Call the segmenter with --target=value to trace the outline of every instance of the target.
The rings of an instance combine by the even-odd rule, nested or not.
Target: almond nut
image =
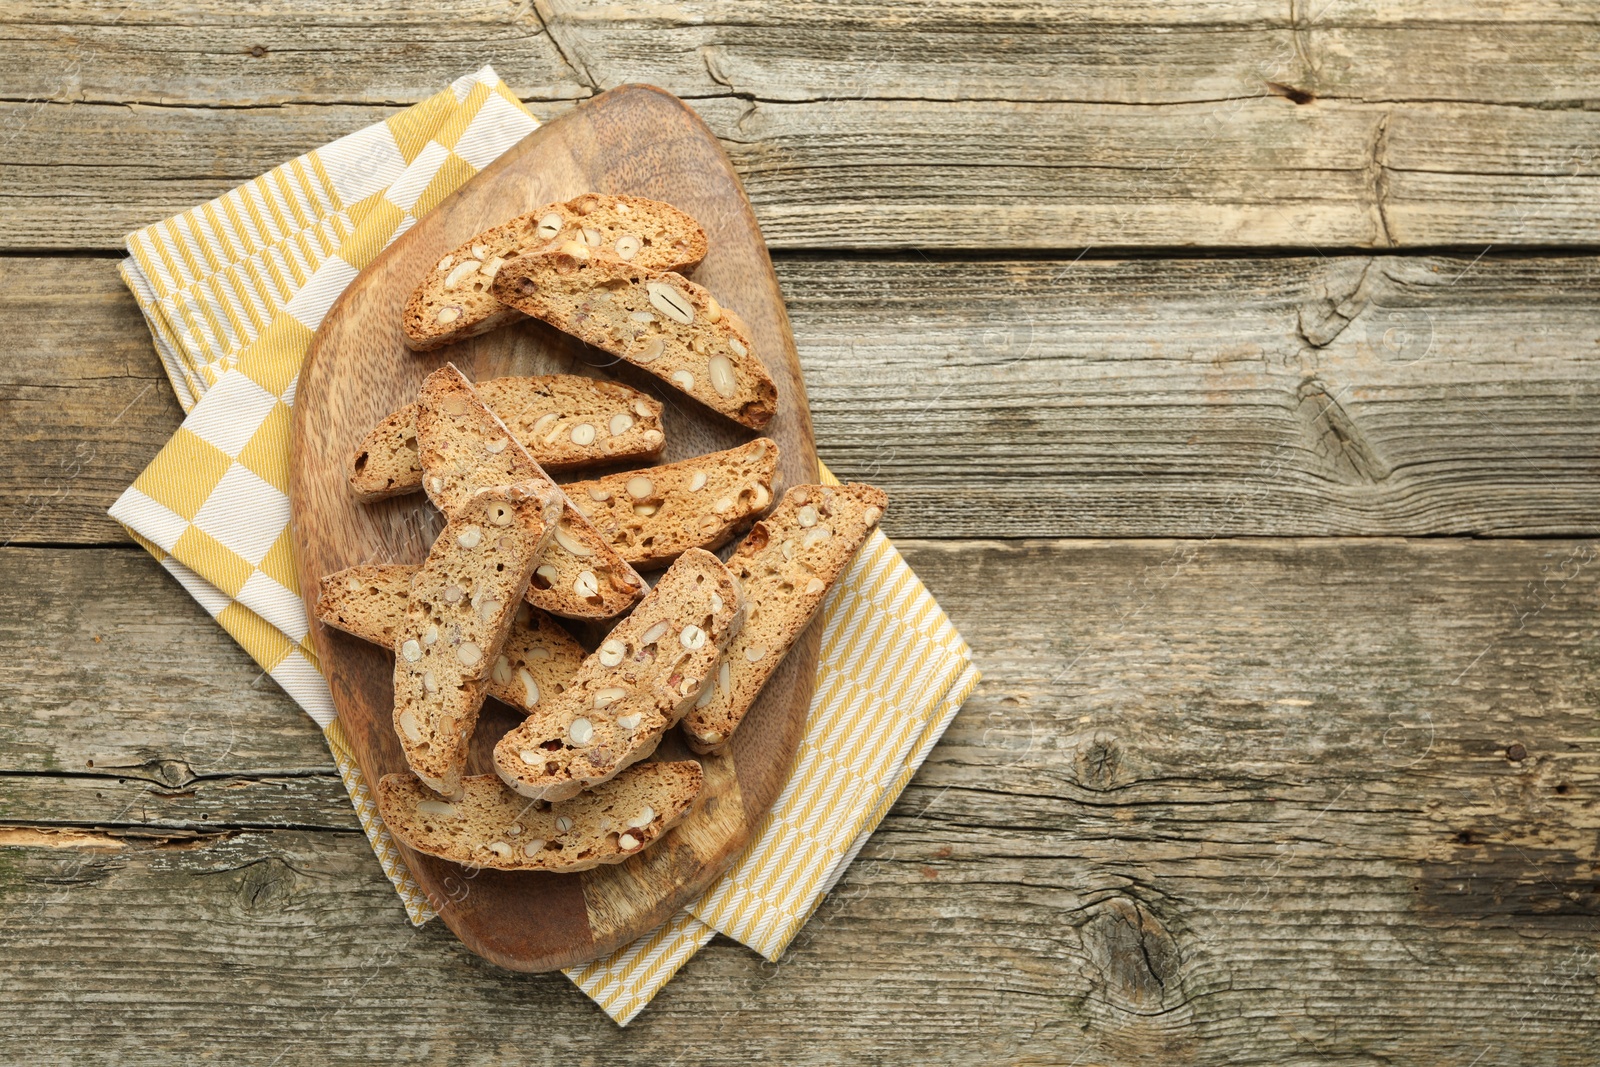
[[[705,645],[707,636],[705,631],[696,625],[691,624],[684,627],[679,636],[679,640],[683,647],[692,651],[700,649]]]
[[[459,813],[455,806],[443,801],[429,799],[418,802],[416,809],[419,813],[449,818],[456,818]]]
[[[621,237],[615,242],[615,249],[618,257],[626,261],[631,261],[643,245],[638,237],[629,234]]]
[[[644,500],[649,498],[654,491],[654,485],[650,478],[642,475],[635,475],[626,481],[625,488],[628,494],[635,500]]]
[[[510,846],[503,842],[498,841],[489,843],[486,847],[492,853],[502,858],[509,858],[512,853]]]
[[[593,727],[588,719],[580,717],[573,720],[569,726],[567,732],[569,737],[575,744],[586,745],[593,739]]]
[[[597,488],[590,488],[587,493],[591,500],[598,502],[603,502],[611,499],[612,493],[608,490]]]
[[[514,516],[510,507],[503,503],[495,502],[490,504],[486,510],[486,514],[490,522],[498,526],[508,526],[512,521]]]
[[[799,508],[796,514],[796,518],[799,525],[804,528],[814,527],[818,520],[818,514],[816,508],[810,505],[806,505]]]
[[[664,342],[661,337],[649,339],[640,350],[628,357],[636,363],[648,363],[661,356],[664,351]]]
[[[592,571],[584,570],[575,579],[573,588],[577,596],[584,599],[598,597],[599,588],[597,579]]]
[[[482,652],[477,644],[469,640],[462,643],[457,650],[457,658],[462,665],[471,668],[483,659]]]
[[[647,646],[656,643],[668,631],[668,625],[664,620],[651,626],[641,635],[640,644]]]
[[[595,691],[593,695],[593,706],[597,709],[603,709],[627,696],[627,690],[619,687],[607,687]]]
[[[551,240],[561,231],[564,221],[561,215],[552,212],[547,214],[539,220],[536,234],[540,239]]]
[[[555,567],[549,564],[543,564],[536,568],[535,573],[536,578],[542,579],[544,584],[537,587],[547,589],[552,586],[559,576]]]
[[[671,382],[686,392],[692,392],[694,385],[694,376],[687,370],[680,369],[673,372],[670,376]]]
[[[623,729],[631,731],[635,729],[639,726],[642,716],[638,713],[619,716],[616,721],[618,726]]]
[[[554,536],[559,545],[571,555],[579,557],[588,557],[594,555],[593,549],[573,538],[563,527],[558,526],[555,531]]]
[[[638,839],[631,834],[624,832],[619,836],[618,841],[619,847],[625,850],[630,850],[638,847],[640,843]]]
[[[439,325],[448,325],[456,321],[460,317],[462,309],[458,306],[451,305],[440,308],[435,317],[436,321]]]
[[[542,839],[535,839],[526,843],[523,847],[524,855],[530,858],[536,857],[540,851],[544,849],[546,842]]]
[[[691,477],[688,487],[688,491],[698,491],[706,486],[707,478],[707,474],[703,471],[696,471]]]
[[[749,646],[744,651],[744,655],[747,660],[751,662],[756,662],[765,656],[767,650],[763,647],[759,646]]]
[[[496,256],[486,261],[480,269],[480,273],[492,280],[497,274],[499,270],[503,265],[506,260],[502,257]]]
[[[458,534],[457,541],[459,546],[465,549],[474,549],[482,542],[482,529],[476,525],[468,525]]]
[[[423,739],[423,734],[412,710],[408,708],[401,712],[398,718],[398,723],[407,739],[414,744],[420,743]]]
[[[415,662],[419,661],[422,655],[422,650],[420,645],[416,639],[409,639],[401,645],[401,655],[409,662]]]
[[[612,416],[608,424],[608,430],[612,436],[618,436],[626,432],[633,424],[633,418],[625,413],[619,413]]]
[[[625,647],[622,642],[615,639],[609,639],[600,645],[598,652],[599,659],[602,665],[608,667],[614,667],[620,664],[625,654]]]
[[[531,673],[525,668],[519,668],[517,676],[523,687],[524,695],[523,704],[525,708],[531,708],[538,704],[540,697],[539,689]]]
[[[482,264],[479,260],[471,259],[465,259],[449,272],[445,280],[444,289],[452,289],[458,286],[463,279],[477,271]]]
[[[737,392],[737,382],[731,361],[725,356],[719,354],[711,358],[708,366],[710,379],[714,388],[718,394],[725,398],[731,398]]]
[[[882,510],[876,506],[870,506],[863,512],[863,519],[869,527],[877,524],[881,518]]]
[[[730,348],[737,357],[743,358],[749,355],[748,350],[744,344],[737,338],[729,338],[728,343]]]
[[[826,588],[826,584],[820,578],[812,577],[807,583],[805,590],[806,595],[814,595],[821,592]]]
[[[650,304],[665,316],[677,322],[687,325],[693,323],[694,313],[693,304],[687,296],[673,286],[663,282],[647,282],[646,287]]]
[[[509,684],[512,676],[509,660],[504,654],[496,658],[492,671],[492,677],[495,682],[502,685]]]
[[[570,435],[572,443],[581,447],[590,445],[594,442],[596,435],[594,425],[587,423],[580,423],[572,428]]]

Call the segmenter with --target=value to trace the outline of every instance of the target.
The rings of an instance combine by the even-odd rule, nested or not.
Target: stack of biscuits
[[[571,374],[471,382],[451,363],[427,377],[415,401],[380,421],[349,456],[350,489],[363,502],[422,491],[447,521],[421,566],[363,565],[323,577],[316,609],[321,621],[394,653],[394,729],[410,773],[385,775],[377,789],[379,811],[394,836],[415,850],[474,868],[571,872],[624,860],[650,846],[690,811],[704,779],[698,761],[649,761],[666,732],[677,727],[696,754],[721,753],[760,692],[882,515],[886,497],[871,485],[796,485],[774,500],[778,446],[765,436],[721,452],[574,481],[585,468],[657,462],[668,442],[660,401],[625,385]],[[707,235],[691,216],[668,204],[637,197],[589,194],[528,213],[478,235],[439,261],[420,282],[403,311],[407,342],[423,352],[532,316],[632,364],[720,416],[759,432],[776,412],[777,389],[737,312],[685,277],[707,253]],[[526,717],[494,747],[494,774],[466,775],[467,755],[484,699],[500,700]],[[589,649],[558,620],[578,620],[608,628]],[[666,568],[652,589],[639,573]],[[739,538],[726,564],[713,552]]]

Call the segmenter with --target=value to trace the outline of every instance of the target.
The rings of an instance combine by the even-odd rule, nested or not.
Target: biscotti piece
[[[560,472],[603,463],[649,460],[659,456],[665,444],[660,402],[628,386],[575,375],[494,378],[476,385],[479,396],[546,471]],[[422,489],[422,473],[416,434],[416,402],[389,415],[366,435],[347,463],[350,486],[358,499],[369,502]]]
[[[485,694],[526,712],[534,711],[543,697],[561,692],[584,658],[583,648],[547,614],[524,602],[519,605],[514,623],[490,672]],[[395,624],[406,616],[412,578],[420,568],[403,564],[356,565],[320,579],[316,616],[326,624],[373,643],[392,649]]]
[[[727,563],[738,579],[746,599],[747,623],[729,646],[715,679],[684,719],[684,734],[695,752],[714,753],[724,748],[768,679],[819,609],[829,589],[850,562],[882,515],[887,495],[875,486],[854,483],[840,487],[804,485],[791,488],[771,513],[755,525]]]
[[[546,474],[500,420],[482,402],[467,379],[451,364],[428,375],[419,396],[418,432],[420,457],[425,473],[423,486],[434,503],[448,516],[474,491],[490,485],[530,482],[553,486]],[[577,618],[608,618],[625,610],[647,592],[644,581],[569,501],[556,528],[554,538],[537,564],[527,597],[531,604],[554,614]]]
[[[631,615],[619,623],[573,677],[566,690],[525,722],[502,737],[495,749],[495,770],[511,789],[533,799],[560,801],[607,780],[655,750],[663,732],[679,720],[714,675],[718,657],[743,620],[740,595],[727,568],[707,551],[692,549],[684,553]]]
[[[728,542],[770,503],[779,450],[775,442],[763,437],[740,447],[679,462],[564,485],[569,498],[609,540],[622,557],[637,567],[665,567],[690,547],[713,550]]]
[[[536,562],[561,512],[563,497],[549,488],[536,485],[512,485],[483,489],[459,505],[413,578],[405,616],[396,623],[391,646],[394,652],[394,724],[409,766],[430,788],[450,796],[457,793],[489,672],[499,655]]]
[[[582,871],[602,864],[617,863],[644,850],[687,814],[703,783],[703,772],[697,761],[643,763],[629,768],[598,789],[555,804],[531,800],[514,793],[492,774],[464,777],[462,797],[454,801],[441,800],[410,775],[392,774],[382,777],[377,790],[378,811],[392,834],[411,849],[470,867],[505,870]]]
[[[777,389],[769,373],[753,351],[749,336],[732,314],[723,310],[710,292],[675,273],[654,271],[569,243],[552,252],[529,253],[505,264],[492,287],[499,300],[646,370],[715,411],[756,430],[766,425],[776,410]]]
[[[550,204],[479,234],[439,261],[409,298],[402,317],[408,346],[421,352],[488,331],[521,316],[495,299],[489,286],[504,262],[522,252],[569,240],[657,270],[688,271],[699,263],[708,249],[705,233],[693,218],[669,204],[644,198],[590,193],[562,203]]]

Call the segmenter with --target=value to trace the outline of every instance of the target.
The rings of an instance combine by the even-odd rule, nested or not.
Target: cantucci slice
[[[417,420],[420,458],[424,471],[424,487],[432,501],[448,516],[475,491],[487,485],[529,482],[555,486],[522,445],[478,397],[471,384],[452,363],[430,374],[421,389]],[[577,509],[567,502],[552,541],[537,564],[528,592],[529,603],[554,614],[576,618],[609,618],[628,608],[647,591],[644,581]]]
[[[561,513],[563,497],[550,487],[530,484],[484,488],[461,501],[412,580],[406,613],[396,624],[390,646],[394,652],[394,725],[409,767],[431,788],[450,796],[459,790],[470,738],[484,696],[485,684],[508,634],[536,562]]]
[[[402,318],[407,345],[421,352],[488,331],[522,316],[499,302],[491,293],[491,283],[505,262],[525,251],[570,241],[658,270],[692,271],[708,251],[705,233],[693,218],[669,204],[645,198],[590,193],[565,202],[549,204],[479,234],[444,257],[429,271],[407,302]]]
[[[527,712],[537,709],[541,699],[560,693],[585,657],[582,648],[552,617],[524,602],[519,605],[514,622],[486,683],[486,695]],[[322,622],[367,641],[392,649],[394,628],[406,614],[412,579],[420,568],[407,565],[377,564],[349,567],[320,579],[316,615]]]
[[[746,601],[747,618],[743,628],[730,644],[715,680],[684,719],[684,733],[694,751],[705,753],[721,751],[773,672],[814,616],[830,588],[855,555],[881,517],[886,504],[886,493],[873,486],[853,483],[845,486],[802,485],[791,488],[771,513],[755,525],[727,563],[740,582]]]
[[[564,691],[528,720],[502,737],[495,749],[495,770],[514,791],[534,799],[560,801],[607,780],[654,751],[664,731],[681,719],[714,673],[719,654],[742,622],[741,597],[728,570],[711,553],[691,548],[678,559],[631,615],[617,624],[595,652],[585,660]]]
[[[573,375],[494,378],[477,384],[478,395],[547,472],[562,472],[605,463],[654,459],[665,445],[660,402],[629,386]],[[422,490],[422,470],[416,434],[417,403],[412,403],[388,416],[367,434],[346,462],[352,492],[360,500],[371,501]]]
[[[644,850],[687,814],[703,784],[703,771],[696,761],[641,763],[627,769],[597,789],[556,804],[529,799],[512,792],[493,774],[464,777],[461,797],[443,801],[412,776],[392,773],[381,778],[376,792],[379,812],[393,836],[414,850],[474,868],[574,872],[621,861]]]
[[[505,264],[494,281],[493,292],[501,301],[646,370],[706,406],[750,428],[761,429],[775,414],[777,391],[771,376],[754,351],[748,334],[733,314],[722,309],[710,292],[675,273],[655,271],[569,242],[552,252],[529,253]]]
[[[630,563],[640,567],[664,567],[688,548],[716,549],[730,540],[770,505],[779,451],[775,442],[762,437],[743,446],[678,462],[564,485],[570,500]]]

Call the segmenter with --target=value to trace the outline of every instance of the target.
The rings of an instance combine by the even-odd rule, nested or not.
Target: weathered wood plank
[[[0,829],[0,969],[20,1063],[80,1058],[149,1063],[203,1034],[208,1051],[233,1058],[365,1063],[379,1043],[393,1060],[498,1062],[530,1048],[580,1049],[592,1061],[836,1063],[841,1055],[877,1062],[1302,1062],[1489,1062],[1514,1033],[1518,1063],[1584,1062],[1599,1032],[1594,880],[1600,752],[1590,728],[1600,669],[1593,631],[1600,543],[1436,540],[906,543],[908,558],[969,639],[987,677],[909,792],[780,965],[721,940],[689,965],[627,1034],[619,1034],[561,978],[510,975],[472,960],[439,928],[412,932],[359,834],[284,830],[134,838]],[[82,557],[122,564],[132,596],[132,552],[0,552],[72,594],[88,583]],[[79,695],[100,700],[123,683],[78,681]],[[129,613],[113,577],[106,610]]]
[[[112,248],[122,236],[426,94],[486,56],[542,114],[559,113],[575,97],[629,81],[651,81],[691,98],[730,150],[776,248],[1013,248],[1227,246],[1378,247],[1458,243],[1597,243],[1600,225],[1588,208],[1600,186],[1593,146],[1600,132],[1585,76],[1600,30],[1574,6],[1523,5],[1492,19],[1459,5],[1334,3],[1312,13],[1270,4],[1200,6],[1009,3],[978,7],[883,0],[857,7],[719,2],[639,5],[557,0],[511,6],[458,0],[438,13],[300,3],[272,4],[244,15],[208,2],[173,20],[141,7],[95,13],[51,2],[15,12],[0,29],[20,59],[0,86],[0,199],[9,220],[0,248]]]
[[[505,77],[516,77],[519,91],[544,100],[590,95],[531,12],[483,0],[449,0],[424,7],[394,2],[358,3],[347,0],[291,0],[242,6],[205,0],[176,7],[138,0],[116,6],[47,1],[12,3],[0,15],[0,46],[11,60],[0,90],[8,100],[216,107],[262,107],[289,103],[406,104],[434,94],[452,79],[490,63]]]
[[[820,455],[842,476],[880,482],[894,498],[886,523],[893,536],[1079,536],[1476,533],[1489,535],[1583,533],[1600,529],[1600,331],[1600,262],[1592,257],[1502,257],[1060,261],[780,258],[779,265],[804,366]],[[157,451],[179,421],[141,321],[108,260],[0,259],[0,307],[9,320],[36,324],[0,373],[0,532],[17,541],[106,543],[123,537],[103,512]]]

